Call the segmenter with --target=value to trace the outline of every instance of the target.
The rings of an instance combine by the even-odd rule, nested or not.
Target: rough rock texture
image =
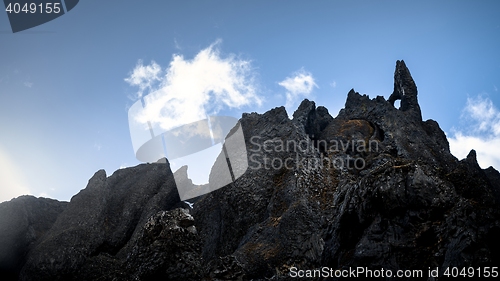
[[[207,195],[198,202],[194,210],[196,224],[204,243],[203,253],[205,259],[210,260],[222,256],[235,256],[248,278],[265,278],[286,279],[292,267],[311,269],[327,266],[335,269],[362,266],[374,269],[416,269],[439,268],[442,273],[449,266],[496,266],[500,265],[499,244],[494,237],[499,234],[498,172],[492,168],[483,171],[478,165],[473,151],[466,159],[459,161],[451,154],[445,134],[434,120],[422,121],[415,83],[404,63],[398,60],[394,77],[395,89],[388,102],[380,96],[373,99],[350,90],[345,107],[336,118],[330,118],[325,109],[305,99],[294,114],[293,120],[288,120],[282,107],[263,114],[247,114],[241,119],[249,149],[261,165],[260,169],[250,170],[233,184]],[[282,151],[278,144],[289,140],[302,141],[304,151]],[[292,167],[278,167],[280,162],[290,157],[294,159]],[[397,98],[402,100],[401,109],[394,108],[393,103]],[[249,152],[250,165],[258,166]],[[313,165],[319,160],[324,165]]]
[[[46,205],[39,234],[26,239],[17,233],[31,233],[28,223],[18,229],[9,229],[1,236],[0,247],[14,245],[16,262],[8,264],[3,257],[2,268],[14,268],[13,276],[22,268],[20,280],[289,280],[292,268],[310,270],[326,266],[336,270],[359,266],[374,270],[423,270],[425,278],[429,267],[440,270],[439,280],[447,267],[479,267],[500,266],[500,173],[493,168],[481,169],[477,163],[475,150],[460,162],[451,154],[446,136],[435,121],[422,119],[417,97],[417,88],[404,61],[397,61],[394,77],[394,90],[387,101],[381,96],[371,99],[352,90],[348,94],[345,106],[336,118],[331,117],[327,109],[307,100],[302,102],[290,121],[283,106],[261,114],[244,114],[238,124],[244,132],[249,167],[245,174],[229,185],[194,200],[194,210],[179,201],[173,175],[166,160],[164,164],[147,164],[117,171],[108,178],[104,171],[97,172],[86,187],[67,204],[36,199],[16,206]],[[0,221],[6,221],[7,214],[16,200],[0,204]],[[183,168],[174,175],[181,184],[193,185]],[[213,166],[227,165],[226,158],[221,155]],[[218,175],[213,171],[209,181],[218,181]],[[29,211],[14,220],[34,216]],[[395,108],[393,102],[401,98],[401,108]]]
[[[491,184],[493,188],[493,192],[495,196],[496,202],[500,202],[500,173],[494,168],[490,166],[490,167],[484,170],[485,173]]]
[[[40,240],[51,227],[56,220],[58,216],[65,208],[67,203],[51,199],[41,198],[36,198],[32,196],[22,196],[7,202],[0,204],[0,276],[2,276],[2,280],[16,280],[19,273],[24,264],[26,255]]]
[[[396,68],[394,76],[394,90],[388,99],[389,103],[394,106],[395,100],[401,100],[400,110],[403,111],[410,111],[405,113],[408,115],[411,114],[417,118],[421,119],[421,112],[417,97],[417,88],[415,83],[409,71],[403,60],[396,62]]]
[[[188,210],[180,208],[169,211],[161,211],[150,217],[138,230],[138,234],[130,240],[127,255],[112,255],[104,253],[86,260],[85,264],[72,276],[73,280],[192,280],[200,280],[203,275],[200,240],[197,235],[193,217],[189,214]]]
[[[35,275],[38,280],[66,280],[72,278],[79,269],[90,259],[101,259],[100,255],[123,256],[128,252],[130,246],[127,242],[134,239],[140,232],[140,226],[145,224],[150,217],[158,212],[174,208],[179,201],[172,174],[165,164],[144,164],[131,168],[118,170],[108,178],[104,170],[98,171],[90,180],[86,188],[72,198],[67,207],[59,216],[53,226],[30,253],[21,274],[21,280],[32,280]]]

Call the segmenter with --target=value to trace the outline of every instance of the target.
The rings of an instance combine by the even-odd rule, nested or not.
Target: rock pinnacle
[[[418,117],[420,121],[422,120],[420,107],[418,103],[417,96],[418,94],[416,85],[410,73],[403,60],[399,61],[399,59],[396,63],[396,69],[394,75],[394,90],[388,100],[394,107],[395,100],[401,100],[401,104],[400,111],[408,111],[414,114]]]

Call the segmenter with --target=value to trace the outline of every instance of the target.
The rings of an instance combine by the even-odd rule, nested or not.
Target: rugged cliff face
[[[334,269],[364,267],[375,270],[423,270],[423,277],[428,277],[428,268],[439,269],[441,278],[447,267],[482,267],[500,266],[500,174],[493,167],[483,170],[478,166],[474,150],[461,162],[450,154],[448,141],[436,121],[422,121],[416,85],[403,61],[397,61],[394,79],[394,90],[387,101],[380,96],[373,99],[350,90],[345,106],[335,119],[322,107],[305,99],[290,120],[283,106],[261,114],[244,114],[240,121],[247,146],[249,169],[233,183],[195,200],[194,209],[180,202],[168,163],[146,164],[117,171],[108,178],[104,171],[97,172],[86,187],[67,204],[43,199],[18,199],[0,204],[0,245],[12,254],[2,256],[0,270],[12,279],[35,280],[289,280],[292,272],[328,267]],[[11,228],[13,220],[23,221],[23,227]],[[394,101],[399,99],[402,107],[394,108]],[[37,215],[26,210],[37,207]],[[210,180],[216,180],[217,174],[210,174]],[[179,170],[177,177],[186,176]]]

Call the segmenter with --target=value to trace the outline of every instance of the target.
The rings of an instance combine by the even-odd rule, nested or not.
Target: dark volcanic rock
[[[321,133],[333,120],[333,118],[325,107],[319,106],[317,109],[314,102],[305,99],[300,105],[298,109],[293,114],[294,119],[297,123],[302,124],[305,132],[313,140],[318,140]]]
[[[415,83],[410,73],[403,60],[396,62],[396,68],[394,76],[394,90],[388,99],[389,103],[394,106],[394,102],[397,100],[401,100],[400,111],[410,111],[408,113],[413,115],[417,118],[421,120],[421,112],[417,97],[417,88]]]
[[[203,274],[200,239],[197,234],[193,218],[186,209],[179,208],[169,211],[161,211],[150,217],[145,224],[138,229],[138,234],[128,242],[131,246],[126,256],[116,256],[104,254],[88,259],[73,278],[75,280],[200,280]]]
[[[373,270],[422,270],[425,278],[429,268],[439,268],[441,280],[447,267],[497,267],[500,263],[500,173],[492,167],[482,170],[477,163],[475,151],[460,161],[451,154],[446,136],[434,120],[422,121],[416,85],[403,61],[397,61],[394,77],[394,90],[388,100],[381,96],[371,99],[352,90],[348,94],[345,106],[334,119],[327,109],[305,99],[290,120],[283,106],[261,114],[244,114],[238,124],[243,129],[249,168],[245,173],[230,184],[191,201],[196,203],[191,211],[179,199],[172,173],[167,163],[148,164],[117,171],[108,178],[104,171],[97,172],[86,187],[67,204],[39,199],[18,199],[0,205],[0,221],[8,221],[11,226],[17,219],[24,223],[0,236],[3,249],[8,249],[15,258],[6,268],[16,274],[23,265],[20,280],[291,280],[291,270],[310,270],[319,268],[346,269],[359,266]],[[213,167],[209,179],[215,186],[223,180],[217,171],[229,164],[222,152]],[[185,167],[176,172],[175,177],[180,185],[202,189],[210,188],[210,184],[196,187],[188,178]],[[399,99],[402,107],[394,108],[394,101]],[[39,219],[43,222],[37,226],[32,222]],[[9,221],[10,213],[19,215]]]
[[[314,103],[306,101],[300,107],[309,109],[304,111],[304,118],[299,111],[294,116],[294,120],[290,120],[283,107],[274,109],[262,115],[253,113],[242,116],[241,123],[248,146],[249,167],[246,173],[234,183],[207,195],[194,206],[194,215],[197,227],[203,240],[203,256],[207,261],[231,255],[235,257],[239,264],[243,267],[248,278],[256,278],[271,277],[275,272],[275,267],[282,264],[299,263],[305,266],[316,266],[321,257],[323,243],[321,226],[326,223],[319,215],[318,210],[327,206],[327,202],[318,203],[321,192],[334,194],[326,184],[332,179],[330,175],[307,169],[308,165],[316,165],[319,155],[304,128],[308,122],[308,115],[317,118]],[[314,205],[307,204],[313,199]],[[302,121],[294,121],[296,117]]]
[[[446,267],[489,266],[500,263],[496,239],[499,223],[498,186],[491,184],[498,176],[495,169],[484,171],[480,169],[473,155],[460,162],[452,155],[445,135],[434,120],[422,121],[415,83],[404,63],[398,61],[394,77],[394,91],[388,102],[381,96],[374,99],[360,95],[353,90],[349,92],[345,107],[336,118],[331,118],[325,109],[307,100],[303,101],[292,120],[288,120],[283,109],[279,107],[264,114],[246,114],[241,120],[249,152],[249,164],[257,166],[235,182],[202,198],[195,207],[194,216],[204,242],[203,251],[205,259],[212,260],[222,256],[234,256],[249,278],[268,278],[287,279],[290,268],[311,269],[327,266],[334,268],[361,266],[373,269],[416,269],[439,268],[442,272]],[[281,149],[279,143],[298,142],[301,149]],[[397,98],[402,100],[402,108],[396,109],[392,104]],[[286,159],[293,159],[288,167],[278,164],[286,163]]]
[[[122,257],[127,255],[130,246],[127,242],[139,235],[140,226],[145,224],[151,216],[160,211],[169,210],[177,206],[180,202],[173,177],[168,164],[145,164],[130,168],[117,170],[113,175],[107,178],[104,170],[98,171],[89,181],[87,188],[83,190],[72,198],[67,207],[59,216],[50,231],[46,233],[42,240],[31,252],[21,274],[21,280],[32,280],[36,276],[36,280],[64,280],[74,278],[76,273],[88,258],[103,255]]]
[[[144,226],[139,239],[135,242],[131,253],[126,262],[126,268],[134,273],[132,276],[139,280],[151,280],[155,279],[162,280],[166,277],[170,280],[194,280],[201,279],[203,272],[201,254],[201,244],[195,227],[193,218],[186,209],[179,208],[168,212],[164,211],[158,213],[150,218]]]
[[[500,204],[500,174],[497,170],[490,166],[490,167],[484,170],[485,174],[487,177],[493,189],[493,193],[494,193],[497,204]]]
[[[56,200],[41,198],[36,198],[32,196],[22,196],[10,201],[0,204],[0,276],[2,276],[2,280],[17,280],[17,277],[24,263],[27,254],[37,243],[52,226],[61,212],[65,209],[67,202],[60,202]]]

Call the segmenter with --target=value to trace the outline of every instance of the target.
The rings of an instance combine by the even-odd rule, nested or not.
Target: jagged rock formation
[[[408,69],[403,61],[396,61],[396,68],[394,78],[394,90],[388,99],[389,103],[394,106],[395,100],[401,100],[400,111],[413,111],[409,114],[414,114],[417,118],[421,119],[421,112],[417,97],[417,88],[415,83]]]
[[[168,163],[147,164],[118,171],[108,178],[104,171],[97,172],[86,187],[67,204],[32,198],[24,204],[20,198],[0,205],[0,227],[7,231],[0,233],[0,247],[7,247],[16,253],[16,262],[8,264],[4,254],[0,270],[14,272],[10,278],[16,278],[19,271],[21,280],[197,280],[289,280],[292,268],[307,270],[326,266],[336,270],[359,266],[372,269],[399,270],[423,270],[426,278],[428,268],[438,268],[441,275],[447,267],[469,267],[499,266],[500,260],[500,173],[492,167],[483,170],[478,166],[474,150],[461,161],[451,155],[446,137],[435,120],[422,121],[417,95],[417,88],[404,62],[398,60],[394,77],[394,91],[387,100],[380,96],[373,99],[350,90],[345,106],[335,119],[322,107],[305,99],[290,120],[283,106],[261,114],[244,114],[240,121],[247,147],[249,167],[245,174],[229,185],[197,199],[192,210],[180,202]],[[24,236],[31,232],[32,219],[18,229],[7,228],[9,214],[21,208],[32,208],[41,203],[39,215],[44,224],[33,228],[38,235]],[[32,218],[34,214],[28,211],[16,219]],[[221,156],[214,165],[225,165],[226,158]],[[185,177],[185,169],[177,172],[175,178]],[[393,102],[401,98],[401,108],[395,108]],[[209,180],[218,180],[214,171]],[[191,181],[186,178],[183,182],[191,186]],[[21,236],[30,238],[14,239]]]
[[[132,168],[118,170],[108,178],[104,170],[100,170],[90,179],[87,187],[72,198],[70,202],[38,244],[28,255],[26,263],[21,272],[21,280],[32,280],[36,276],[36,280],[71,280],[79,271],[86,271],[86,267],[94,267],[97,262],[113,257],[119,259],[123,256],[127,256],[131,250],[132,242],[139,239],[142,227],[152,216],[161,211],[173,209],[179,202],[172,173],[168,173],[168,164],[144,164]]]
[[[57,218],[66,208],[67,203],[45,198],[36,198],[32,196],[22,196],[7,202],[0,204],[0,272],[3,280],[16,280],[19,273],[25,262],[26,256],[40,241],[50,229]]]

